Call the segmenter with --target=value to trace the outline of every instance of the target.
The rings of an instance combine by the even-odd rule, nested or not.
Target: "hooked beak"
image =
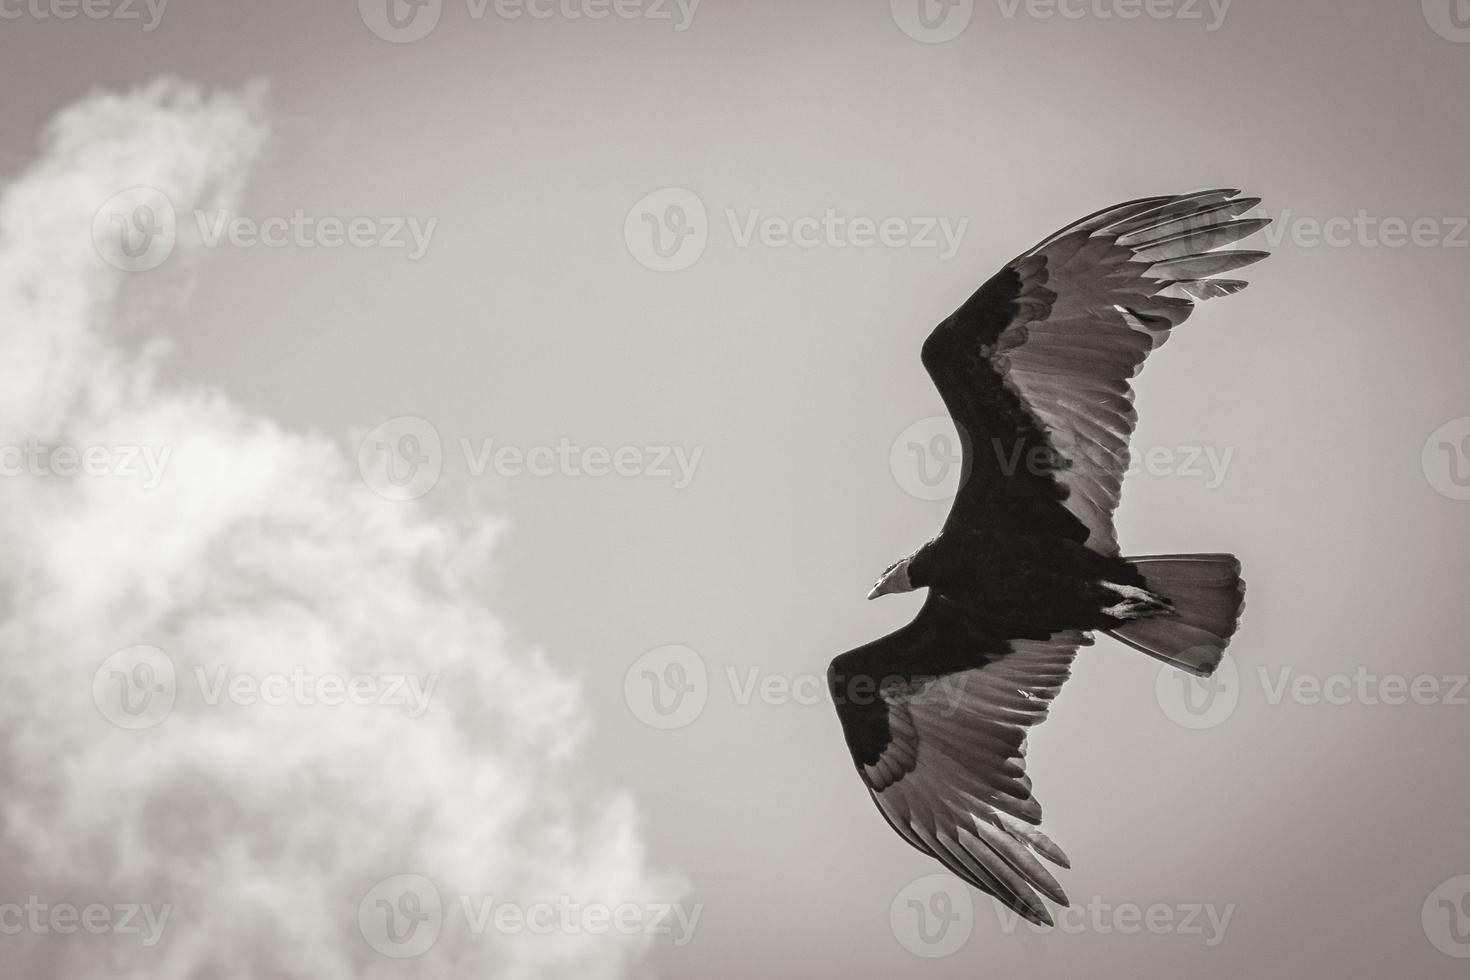
[[[869,601],[883,595],[908,592],[913,590],[908,574],[909,568],[909,560],[905,559],[888,570],[872,589],[868,595]]]

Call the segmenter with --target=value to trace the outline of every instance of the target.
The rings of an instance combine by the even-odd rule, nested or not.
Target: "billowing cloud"
[[[111,252],[178,213],[230,205],[267,134],[261,92],[211,94],[168,80],[126,95],[95,95],[61,113],[45,135],[37,162],[6,186],[0,205],[0,652],[0,946],[15,975],[39,978],[303,978],[624,976],[672,922],[658,906],[680,898],[680,884],[649,869],[632,802],[579,779],[574,759],[587,734],[578,686],[537,654],[514,650],[486,598],[496,525],[481,513],[453,522],[371,492],[344,447],[244,411],[219,391],[165,385],[155,367],[166,354],[122,326],[128,296],[178,296],[193,244],[182,234],[163,268],[128,273],[128,255]]]

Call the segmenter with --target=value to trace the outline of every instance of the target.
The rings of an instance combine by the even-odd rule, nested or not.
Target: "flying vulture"
[[[939,535],[885,571],[869,597],[928,588],[927,600],[911,624],[833,660],[828,679],[852,759],[879,811],[904,840],[1033,923],[1053,923],[1042,896],[1064,907],[1069,900],[1041,859],[1066,869],[1069,858],[1039,828],[1042,812],[1024,768],[1027,731],[1044,719],[1079,650],[1097,629],[1175,668],[1206,677],[1215,670],[1238,623],[1245,593],[1238,561],[1226,553],[1121,558],[1113,522],[1136,418],[1129,380],[1201,301],[1238,292],[1248,284],[1226,276],[1267,256],[1265,252],[1226,248],[1263,228],[1268,220],[1241,217],[1260,202],[1229,189],[1124,202],[1069,225],[1012,261],[929,335],[921,358],[962,436],[961,485]]]

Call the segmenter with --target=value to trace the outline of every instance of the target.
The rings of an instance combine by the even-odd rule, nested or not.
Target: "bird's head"
[[[914,557],[910,556],[891,565],[883,574],[867,596],[871,600],[883,595],[915,591],[916,586],[912,583],[910,576],[910,568]]]

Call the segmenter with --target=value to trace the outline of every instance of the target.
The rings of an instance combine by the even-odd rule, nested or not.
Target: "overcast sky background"
[[[353,3],[173,1],[151,32],[135,19],[0,19],[0,169],[8,182],[27,170],[55,114],[97,89],[127,91],[163,75],[230,92],[263,80],[264,135],[239,199],[242,216],[408,217],[433,230],[422,258],[392,248],[194,247],[189,262],[123,279],[121,350],[166,338],[159,385],[224,392],[243,412],[357,455],[363,434],[396,417],[427,421],[443,442],[443,475],[428,495],[389,506],[425,521],[503,520],[491,577],[473,580],[515,649],[540,649],[560,676],[579,675],[589,735],[557,791],[630,792],[640,815],[627,847],[682,875],[703,915],[687,945],[656,939],[634,975],[757,976],[1192,975],[1462,976],[1470,945],[1467,828],[1467,647],[1470,550],[1470,276],[1470,12],[1464,4],[1238,0],[1222,13],[1202,2],[1167,18],[1069,18],[983,0],[951,41],[913,27],[902,3],[703,1],[683,31],[680,18],[506,18],[446,0],[433,31],[409,44],[383,40]],[[876,575],[939,528],[948,502],[915,496],[913,475],[891,464],[895,439],[943,410],[917,359],[926,333],[1002,263],[1068,221],[1119,200],[1211,186],[1244,187],[1284,233],[1244,294],[1206,306],[1151,362],[1140,381],[1135,455],[1158,464],[1128,482],[1118,526],[1125,553],[1234,550],[1250,583],[1247,613],[1214,714],[1191,715],[1152,661],[1104,639],[1084,653],[1050,720],[1032,737],[1029,765],[1051,834],[1074,859],[1061,881],[1078,903],[1229,910],[1228,927],[1126,932],[1112,912],[1042,936],[1007,924],[982,894],[952,955],[924,963],[895,931],[911,884],[939,869],[892,834],[865,796],[826,698],[742,697],[746,681],[774,676],[806,695],[833,656],[905,623],[920,597],[863,601]],[[675,446],[697,462],[691,477],[472,474],[460,447]],[[951,257],[944,247],[801,247],[739,238],[753,213],[789,222],[831,210],[842,220],[933,217],[964,231]],[[644,654],[673,644],[695,650],[706,672],[703,712],[675,730],[656,730],[624,679]],[[705,210],[706,248],[687,269],[663,272],[637,235],[648,195],[685,188]],[[1433,679],[1437,703],[1379,704],[1383,675]],[[1355,677],[1345,704],[1313,703],[1310,684]],[[620,881],[640,895],[657,876],[633,857]],[[1336,246],[1315,240],[1313,222],[1354,223]],[[1421,218],[1419,241],[1392,243]],[[455,771],[475,771],[473,744]]]

